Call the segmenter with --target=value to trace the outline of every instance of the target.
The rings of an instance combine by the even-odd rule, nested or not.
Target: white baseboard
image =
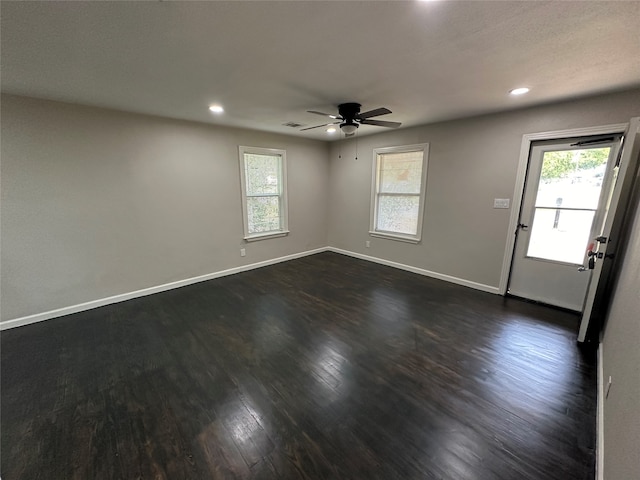
[[[297,253],[242,266],[164,284],[127,293],[112,296],[75,305],[61,308],[37,314],[17,318],[0,322],[0,331],[55,318],[108,305],[177,288],[213,279],[247,271],[327,251],[327,247],[323,247],[312,250]]]
[[[596,480],[604,480],[604,383],[603,360],[603,342],[599,343],[597,358],[597,412],[596,435],[597,439],[596,448]]]
[[[413,266],[399,263],[384,259],[337,248],[328,246],[327,250],[333,252],[342,254],[368,261],[392,267],[411,272],[445,281],[483,291],[495,294],[499,294],[499,288],[496,286],[492,286],[475,282],[468,280],[428,270]]]
[[[338,253],[434,278],[483,291],[499,295],[498,287],[483,284],[427,270],[420,268],[333,247],[322,247],[316,249],[302,252],[216,272],[122,294],[112,296],[79,304],[32,315],[21,317],[0,322],[0,331],[43,321],[120,302],[169,290],[205,281],[251,270],[327,251]]]

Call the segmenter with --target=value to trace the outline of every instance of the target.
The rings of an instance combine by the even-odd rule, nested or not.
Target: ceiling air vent
[[[302,126],[304,126],[304,124],[302,124],[294,122],[287,122],[282,125],[293,128],[298,128]]]

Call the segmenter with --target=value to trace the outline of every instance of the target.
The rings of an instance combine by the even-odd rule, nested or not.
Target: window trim
[[[243,218],[244,240],[248,242],[272,238],[282,237],[289,234],[288,225],[287,172],[286,151],[281,149],[265,148],[261,147],[239,146],[239,160],[241,189],[242,211]],[[247,199],[247,186],[245,170],[245,154],[268,155],[279,155],[281,160],[280,177],[280,193],[276,195],[271,194],[262,196],[278,196],[280,199],[280,229],[267,232],[255,233],[249,233]]]
[[[426,193],[426,189],[428,162],[429,143],[423,143],[410,145],[375,148],[373,151],[373,166],[370,211],[370,225],[369,236],[417,244],[421,241]],[[423,151],[423,160],[421,181],[419,199],[419,205],[416,234],[412,235],[389,231],[377,230],[376,228],[378,216],[378,191],[380,179],[379,164],[380,155],[392,153],[399,153],[418,152]]]

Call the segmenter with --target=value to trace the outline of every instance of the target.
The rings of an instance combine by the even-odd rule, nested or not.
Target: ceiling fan
[[[346,136],[350,136],[354,135],[360,125],[371,125],[392,128],[398,128],[402,124],[399,122],[395,122],[375,120],[370,119],[374,117],[392,113],[388,108],[379,108],[361,113],[360,112],[361,105],[358,103],[343,103],[338,106],[338,115],[334,115],[316,111],[309,111],[307,112],[328,117],[336,120],[329,123],[301,129],[301,131],[339,124],[341,129]]]

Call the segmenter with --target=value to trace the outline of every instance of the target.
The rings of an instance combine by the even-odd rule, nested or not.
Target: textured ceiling
[[[430,2],[406,1],[352,2],[331,1],[283,2],[1,2],[1,79],[4,92],[184,119],[332,140],[323,128],[304,132],[281,125],[289,121],[311,126],[325,122],[305,110],[335,111],[336,104],[356,100],[366,110],[384,106],[394,111],[379,120],[401,121],[404,127],[640,86],[640,2],[528,2],[524,1],[468,2],[443,0]],[[509,89],[522,85],[531,87],[531,93],[521,97],[507,96]],[[215,117],[206,108],[215,101],[224,105],[227,113]],[[380,127],[362,126],[359,134],[380,133]]]

